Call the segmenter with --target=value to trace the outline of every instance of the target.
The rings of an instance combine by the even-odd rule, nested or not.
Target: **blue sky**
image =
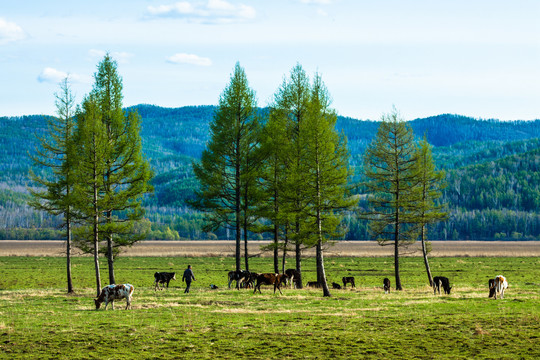
[[[90,91],[96,66],[107,51],[117,60],[124,85],[124,106],[145,103],[168,107],[217,104],[219,95],[227,84],[236,60],[243,66],[260,105],[265,106],[271,102],[273,94],[295,64],[300,63],[309,74],[320,73],[333,99],[333,107],[342,115],[363,119],[378,119],[395,106],[406,120],[444,113],[505,120],[528,120],[540,117],[540,1],[458,0],[449,1],[345,0],[173,0],[57,1],[24,0],[4,2],[0,8],[0,116],[31,114],[55,114],[54,94],[62,77],[69,73],[77,102]]]

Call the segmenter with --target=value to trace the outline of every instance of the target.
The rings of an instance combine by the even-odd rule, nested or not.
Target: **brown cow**
[[[274,295],[277,288],[281,295],[282,293],[280,288],[282,284],[286,284],[287,276],[286,274],[263,273],[258,275],[256,280],[257,280],[256,284],[254,287],[254,294],[258,289],[261,294],[260,285],[274,285]]]

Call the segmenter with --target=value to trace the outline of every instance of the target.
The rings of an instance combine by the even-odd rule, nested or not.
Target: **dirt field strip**
[[[521,257],[540,257],[540,241],[433,241],[431,257]],[[122,256],[156,256],[179,257],[229,257],[234,256],[234,241],[143,241],[124,251]],[[0,244],[0,256],[64,256],[65,246],[64,241],[38,241],[26,240],[22,241],[2,240]],[[338,241],[332,246],[327,246],[325,257],[384,257],[393,255],[393,246],[379,246],[375,241]],[[251,255],[258,255],[264,257],[272,257],[272,252],[264,252],[260,250],[261,246],[269,244],[269,241],[250,241],[248,250]],[[421,256],[420,247],[418,242],[403,251],[403,256]],[[315,256],[314,248],[304,251],[304,256]],[[73,253],[81,255],[76,248]]]

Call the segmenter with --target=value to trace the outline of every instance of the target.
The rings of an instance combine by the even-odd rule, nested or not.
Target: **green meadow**
[[[73,258],[73,280],[76,291],[73,295],[66,294],[65,259],[57,257],[0,257],[0,358],[13,359],[248,359],[393,359],[495,359],[540,359],[540,257],[501,258],[480,257],[431,259],[432,274],[449,277],[452,287],[451,295],[435,295],[429,286],[421,258],[406,257],[401,259],[401,273],[404,290],[384,294],[381,281],[387,276],[393,282],[393,258],[325,258],[328,282],[340,282],[342,276],[355,276],[356,289],[331,290],[332,297],[323,299],[321,289],[283,289],[283,295],[275,294],[270,286],[262,287],[262,294],[227,288],[227,271],[234,269],[234,259],[229,257],[184,258],[180,257],[119,257],[116,262],[117,283],[132,283],[135,287],[132,310],[124,310],[125,301],[117,302],[114,310],[95,310],[93,302],[96,291],[92,259],[87,257]],[[488,299],[487,280],[499,274],[506,276],[509,283],[504,299]],[[177,281],[171,281],[169,290],[153,291],[153,275],[154,271],[177,271]],[[196,278],[190,294],[185,295],[181,275],[188,263],[192,265]],[[272,271],[272,258],[252,258],[249,269],[258,272]],[[306,258],[303,262],[304,282],[316,280],[314,259]],[[107,284],[106,262],[102,262],[102,286]],[[220,289],[210,290],[210,284],[216,284]]]

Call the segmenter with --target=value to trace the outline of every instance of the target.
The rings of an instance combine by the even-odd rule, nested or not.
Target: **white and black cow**
[[[449,279],[445,277],[439,276],[437,276],[433,278],[433,284],[434,294],[441,293],[441,287],[443,288],[444,294],[450,294],[452,287],[450,287]]]
[[[301,279],[301,274],[295,269],[286,269],[285,272],[288,278],[287,282],[290,282],[291,286],[292,287],[296,288],[300,287],[297,285],[300,283]]]
[[[113,310],[114,310],[114,300],[126,299],[126,309],[131,308],[131,304],[132,296],[134,290],[134,286],[130,284],[121,284],[117,285],[113,284],[104,287],[101,291],[100,295],[94,300],[95,302],[96,310],[99,309],[102,303],[105,302],[105,311],[109,302],[110,302]]]
[[[236,271],[230,271],[228,274],[228,288],[231,288],[231,283],[236,280],[236,289],[240,289],[241,285],[248,287],[252,284],[254,280],[253,277],[249,271],[245,270],[240,270]]]
[[[166,283],[168,289],[170,280],[176,280],[175,273],[176,272],[157,272],[154,274],[155,282],[155,290],[157,290],[159,286],[159,284],[164,284]],[[164,288],[164,285],[162,285],[162,288]]]
[[[383,281],[383,287],[386,294],[390,292],[391,284],[390,280],[388,278],[384,278]]]
[[[494,298],[497,299],[497,294],[500,294],[500,298],[503,299],[504,297],[504,292],[506,288],[507,290],[508,284],[508,283],[505,277],[501,275],[499,275],[495,277],[494,282]]]

